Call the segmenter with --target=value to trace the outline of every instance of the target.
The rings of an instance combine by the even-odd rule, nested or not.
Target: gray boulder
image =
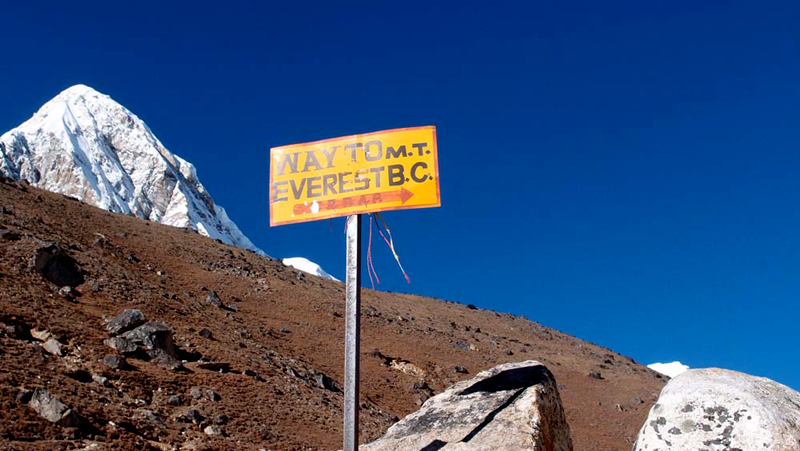
[[[174,348],[172,329],[165,324],[158,322],[147,322],[121,335],[122,338],[130,342],[143,347],[147,350],[159,349],[174,357],[176,356]]]
[[[545,366],[535,360],[501,365],[480,373],[475,378],[457,383],[442,393],[427,400],[419,411],[411,414],[391,427],[383,437],[369,444],[360,447],[361,451],[474,450],[532,450],[565,451],[573,450],[570,434],[554,377]]]
[[[126,365],[126,360],[124,356],[120,355],[108,355],[101,360],[101,364],[102,363],[111,369],[121,369]]]
[[[38,387],[33,393],[28,405],[43,418],[51,422],[67,427],[79,427],[83,422],[82,418],[75,413],[58,399],[54,397],[46,390]]]
[[[42,346],[42,348],[49,353],[57,356],[61,356],[63,355],[60,343],[53,338],[49,338]]]
[[[640,431],[633,451],[697,450],[702,449],[709,451],[734,450],[747,451],[751,450],[776,451],[800,449],[800,393],[769,379],[723,369],[698,369],[687,371],[675,377],[663,389],[657,402],[651,410],[645,423]]]
[[[139,348],[135,343],[124,338],[120,337],[110,337],[112,338],[105,339],[103,343],[115,350],[123,354],[131,354],[137,352]]]
[[[151,349],[146,352],[151,362],[163,368],[171,370],[177,370],[183,368],[182,363],[175,355],[170,353],[163,349]]]
[[[199,412],[198,410],[192,408],[188,408],[183,411],[178,413],[174,418],[174,422],[200,424],[206,419]]]
[[[178,358],[173,339],[173,330],[163,323],[155,322],[147,322],[120,335],[103,340],[106,345],[125,355],[146,359],[163,368],[173,370],[182,369],[182,363]],[[137,322],[137,314],[127,316]],[[130,324],[128,319],[120,323]],[[121,361],[120,366],[125,364]]]
[[[145,317],[141,311],[137,309],[127,309],[112,319],[106,324],[106,328],[110,334],[117,335],[126,332],[139,326],[145,323],[146,321]]]
[[[205,300],[207,304],[220,308],[224,308],[224,305],[216,292],[212,290],[209,290],[206,296]]]

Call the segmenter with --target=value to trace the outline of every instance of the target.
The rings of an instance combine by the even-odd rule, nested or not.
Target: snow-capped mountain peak
[[[319,265],[303,257],[292,257],[290,258],[285,258],[281,261],[285,264],[303,272],[325,278],[336,281],[340,281],[321,268]]]
[[[0,136],[0,174],[28,181],[33,186],[77,198],[95,206],[117,213],[130,214],[164,224],[180,227],[190,227],[211,238],[262,253],[239,229],[222,208],[215,203],[198,179],[195,166],[167,150],[142,120],[110,97],[80,83],[67,89],[42,106],[28,121]]]

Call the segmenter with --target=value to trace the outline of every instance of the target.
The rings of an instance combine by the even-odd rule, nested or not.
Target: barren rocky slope
[[[213,241],[196,233],[106,211],[5,178],[0,182],[0,423],[0,445],[8,449],[80,449],[94,442],[102,449],[337,449],[340,442],[344,284],[307,275],[255,253]],[[416,410],[423,399],[498,363],[536,359],[548,366],[558,382],[576,450],[628,450],[665,381],[661,376],[621,355],[522,318],[426,297],[364,290],[362,346],[362,442],[379,437],[396,419]],[[122,369],[112,369],[99,361],[115,351],[102,342],[109,337],[103,316],[113,317],[126,309],[140,309],[148,321],[161,321],[173,330],[175,344],[185,363],[176,371],[154,363],[131,357]],[[85,281],[71,291],[51,284],[30,266],[31,257],[47,243],[55,243],[80,265]],[[87,421],[78,427],[60,426],[37,415],[28,399],[37,388],[51,394]],[[32,336],[30,330],[40,337],[47,331],[57,340],[62,356],[51,354],[52,346]],[[206,435],[209,425],[220,435]],[[221,305],[208,294],[217,292]]]

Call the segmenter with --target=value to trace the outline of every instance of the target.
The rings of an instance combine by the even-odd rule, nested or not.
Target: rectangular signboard
[[[274,226],[356,214],[389,210],[434,207],[440,206],[436,133],[434,125],[382,131],[272,148],[270,158],[270,225]]]

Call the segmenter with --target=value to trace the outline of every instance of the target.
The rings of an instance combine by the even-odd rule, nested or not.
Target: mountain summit
[[[33,117],[18,127],[0,136],[0,174],[29,182],[33,186],[79,199],[87,203],[113,212],[126,214],[177,227],[189,227],[208,237],[264,254],[240,230],[221,207],[215,203],[198,179],[194,166],[166,149],[142,120],[111,98],[85,85],[75,85],[64,91],[41,107]]]

